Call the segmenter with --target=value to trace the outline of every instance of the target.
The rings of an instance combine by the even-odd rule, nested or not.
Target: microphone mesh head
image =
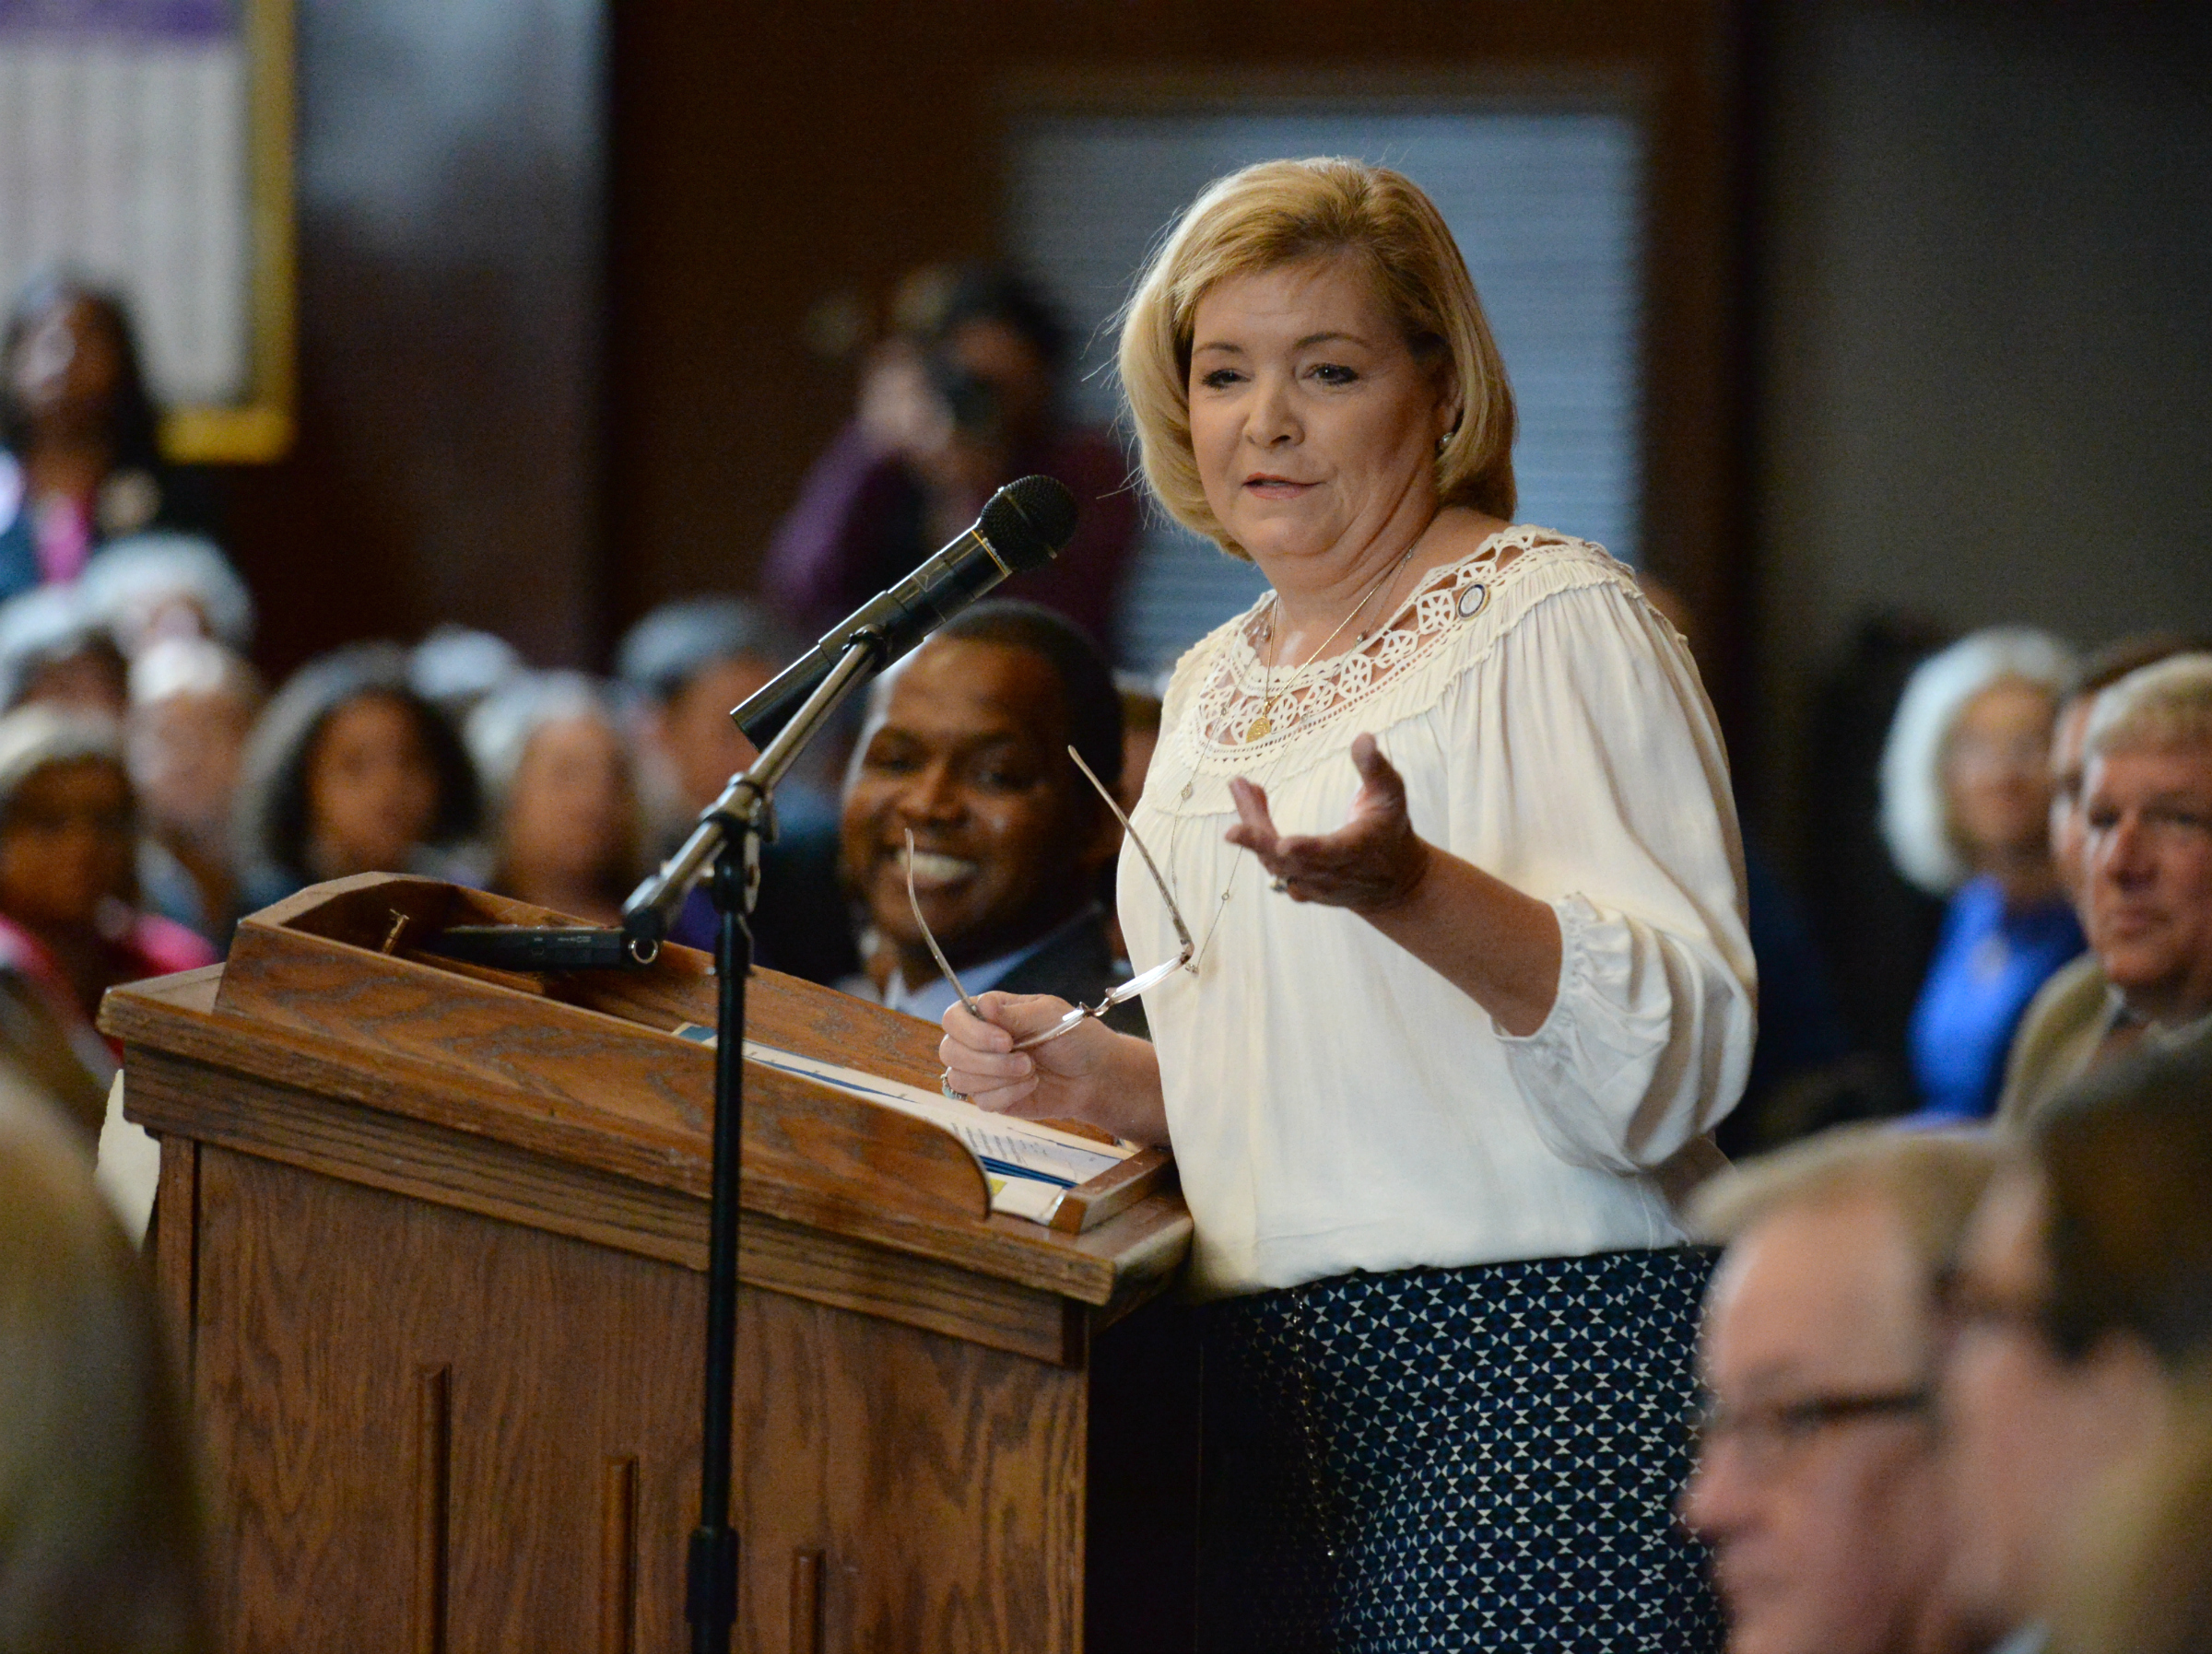
[[[1075,526],[1078,508],[1071,492],[1056,479],[1042,475],[1030,475],[1004,487],[994,494],[982,513],[978,528],[1002,557],[1018,570],[1042,566],[1065,545]]]

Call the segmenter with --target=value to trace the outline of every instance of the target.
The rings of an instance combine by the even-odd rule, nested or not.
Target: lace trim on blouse
[[[1434,673],[1415,669],[1433,662],[1453,676],[1482,659],[1496,637],[1535,597],[1564,587],[1629,577],[1625,568],[1594,545],[1539,526],[1517,525],[1493,534],[1467,557],[1430,571],[1385,625],[1357,647],[1299,670],[1276,669],[1270,686],[1262,627],[1273,605],[1267,598],[1196,645],[1186,663],[1196,682],[1170,699],[1184,701],[1189,715],[1176,719],[1175,735],[1189,759],[1204,769],[1223,762],[1243,770],[1258,757],[1280,755],[1285,759],[1357,707],[1402,716],[1397,689],[1438,691]],[[1483,636],[1467,639],[1476,653],[1442,646],[1479,624]],[[1534,592],[1520,590],[1539,571],[1551,574]]]

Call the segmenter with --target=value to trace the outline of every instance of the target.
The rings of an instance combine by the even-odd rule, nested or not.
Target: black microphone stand
[[[624,909],[624,933],[630,955],[642,963],[653,956],[685,899],[712,862],[710,888],[718,921],[715,956],[719,996],[710,1216],[710,1251],[700,1522],[689,1541],[686,1612],[694,1654],[728,1654],[737,1610],[737,1537],[731,1524],[742,1149],[742,1077],[747,979],[753,960],[749,920],[759,888],[760,845],[772,832],[772,792],[802,751],[851,692],[883,662],[887,642],[879,632],[863,629],[849,636],[834,666],[747,769],[734,777],[676,853],[633,892]]]

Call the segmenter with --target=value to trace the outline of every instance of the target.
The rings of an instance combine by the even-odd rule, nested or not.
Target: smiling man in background
[[[913,834],[913,886],[928,924],[968,991],[1056,995],[1072,1003],[1094,1003],[1122,978],[1108,944],[1100,877],[1119,848],[1120,826],[1066,754],[1072,745],[1109,790],[1119,780],[1122,755],[1121,706],[1111,673],[1097,647],[1073,624],[1034,604],[995,601],[968,610],[877,683],[843,794],[841,866],[843,882],[894,956],[883,1003],[934,1023],[958,998],[938,969],[912,910],[907,891],[907,833]],[[1142,1033],[1141,1013],[1134,1003],[1108,1014],[1109,1026]]]

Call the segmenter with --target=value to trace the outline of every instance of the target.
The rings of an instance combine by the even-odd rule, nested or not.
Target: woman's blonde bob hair
[[[1367,264],[1418,356],[1447,358],[1461,404],[1458,422],[1435,460],[1440,505],[1465,505],[1510,522],[1517,500],[1512,463],[1516,416],[1508,376],[1460,251],[1430,199],[1399,172],[1339,157],[1259,163],[1218,180],[1200,194],[1161,244],[1142,275],[1124,316],[1119,355],[1121,378],[1147,484],[1173,518],[1241,558],[1249,555],[1230,538],[1207,504],[1192,447],[1188,386],[1195,311],[1204,295],[1221,281],[1341,252],[1356,253]]]

